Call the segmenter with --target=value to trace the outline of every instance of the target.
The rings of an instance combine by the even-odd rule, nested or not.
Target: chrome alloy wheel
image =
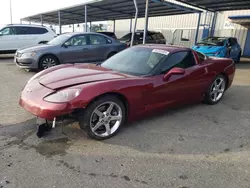
[[[222,97],[225,91],[226,86],[226,82],[225,81],[222,77],[218,77],[214,82],[212,85],[210,92],[210,96],[212,101],[215,102],[219,101]]]
[[[92,112],[90,120],[91,130],[96,136],[105,137],[109,136],[116,132],[120,126],[122,122],[123,117],[122,116],[122,111],[120,106],[114,102],[105,102],[100,105]]]
[[[47,58],[43,59],[42,64],[43,69],[47,69],[51,67],[56,66],[56,62],[53,58],[49,57],[45,57]]]

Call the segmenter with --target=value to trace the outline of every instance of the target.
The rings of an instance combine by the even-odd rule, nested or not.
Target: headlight
[[[24,58],[28,58],[33,57],[37,54],[34,52],[31,52],[27,53],[23,53],[21,57]]]
[[[62,90],[52,94],[44,98],[44,100],[50,102],[59,103],[68,102],[74,99],[78,96],[79,96],[79,95],[81,91],[81,89],[64,89],[66,90]]]

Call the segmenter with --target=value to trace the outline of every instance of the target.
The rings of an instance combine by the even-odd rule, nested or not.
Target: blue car
[[[203,39],[194,46],[191,48],[193,49],[204,54],[208,56],[218,57],[225,58],[229,58],[233,59],[235,63],[239,63],[240,61],[242,50],[236,38],[230,37],[209,37]]]

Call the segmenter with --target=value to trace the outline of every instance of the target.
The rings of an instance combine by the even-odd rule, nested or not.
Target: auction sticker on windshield
[[[168,56],[166,55],[169,55],[169,52],[164,50],[156,49],[155,49],[151,52],[158,53]]]

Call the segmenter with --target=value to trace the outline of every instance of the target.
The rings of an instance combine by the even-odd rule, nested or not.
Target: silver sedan
[[[120,42],[112,38],[102,34],[96,33],[68,33],[59,36],[55,38],[46,44],[38,45],[17,50],[15,57],[15,62],[19,67],[27,69],[38,69],[42,70],[59,64],[68,63],[82,63],[101,62],[126,48],[126,44]]]

